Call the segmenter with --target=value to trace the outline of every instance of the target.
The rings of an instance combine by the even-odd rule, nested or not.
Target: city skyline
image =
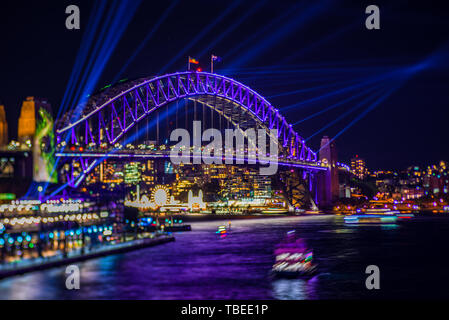
[[[426,5],[403,0],[363,3],[346,0],[237,0],[225,1],[187,0],[154,1],[140,0],[65,0],[56,2],[1,2],[0,99],[0,299],[25,299],[54,300],[176,300],[162,305],[166,319],[194,315],[214,317],[278,316],[276,311],[291,305],[295,315],[305,308],[299,304],[272,303],[267,300],[448,299],[445,247],[449,239],[449,150],[444,144],[449,138],[447,127],[449,99],[449,12],[445,3]]]
[[[51,104],[47,102],[47,99],[43,98],[37,98],[28,96],[23,100],[19,109],[20,111],[20,116],[16,121],[19,125],[17,125],[18,132],[16,135],[16,139],[10,139],[11,136],[7,130],[8,128],[8,123],[4,114],[4,106],[0,104],[1,107],[0,112],[0,128],[3,132],[0,132],[2,142],[4,148],[10,143],[17,141],[23,143],[33,135],[30,133],[35,131],[35,119],[30,114],[31,110],[35,110],[34,104],[30,110],[30,104],[37,103],[38,106],[43,102],[50,113],[52,113]],[[389,167],[379,168],[381,167],[375,168],[368,166],[364,157],[355,152],[353,155],[347,155],[343,158],[348,162],[341,160],[339,161],[349,166],[355,173],[357,170],[353,170],[353,162],[358,157],[359,161],[363,161],[363,166],[366,173],[378,171],[396,171],[400,172],[405,171],[410,167],[417,166],[421,168],[429,167],[442,161],[447,161],[446,159],[442,159],[432,162],[424,162],[420,164],[414,163],[412,161],[404,167],[396,168]],[[20,121],[29,121],[21,125],[20,125]],[[23,132],[29,132],[28,136]],[[28,117],[26,120],[24,117]],[[23,133],[20,133],[21,129]],[[370,159],[368,159],[369,164]]]
[[[426,24],[414,25],[415,3],[405,6],[380,3],[382,14],[382,28],[371,32],[363,28],[363,7],[344,2],[340,6],[331,1],[316,7],[285,2],[275,5],[271,3],[254,6],[250,3],[234,4],[226,11],[221,4],[207,5],[207,15],[200,0],[193,5],[182,3],[175,5],[169,15],[153,33],[148,20],[142,19],[142,13],[151,11],[155,19],[163,15],[165,8],[143,3],[134,20],[126,30],[95,86],[96,90],[122,78],[131,79],[160,73],[165,67],[167,71],[185,70],[187,55],[198,57],[202,69],[209,69],[208,54],[216,54],[224,58],[215,67],[217,72],[231,75],[261,92],[287,116],[294,122],[302,121],[294,127],[307,138],[312,136],[309,144],[317,151],[321,135],[333,136],[346,129],[337,139],[340,157],[347,162],[356,154],[366,158],[371,168],[399,170],[412,164],[425,165],[449,158],[449,151],[441,147],[440,141],[449,139],[444,126],[449,100],[445,92],[449,78],[443,73],[447,66],[442,58],[446,54],[444,33],[434,31],[445,27],[445,10],[422,8],[420,18]],[[19,106],[27,96],[46,97],[56,113],[60,108],[64,89],[68,81],[72,66],[92,8],[87,2],[80,2],[82,28],[75,31],[55,27],[64,24],[64,5],[30,5],[20,11],[23,18],[31,22],[39,20],[39,28],[20,27],[17,22],[6,17],[5,23],[16,32],[14,38],[2,29],[11,46],[0,53],[0,61],[22,62],[5,64],[5,77],[0,78],[0,99],[5,106],[10,138],[16,137]],[[322,97],[354,80],[375,76],[383,70],[406,68],[420,63],[428,66],[408,79],[405,84],[361,119],[348,127],[360,111],[350,113],[334,124],[329,123],[344,112],[339,107],[305,121],[308,117],[348,97],[343,95],[334,100]],[[199,30],[197,26],[189,24],[182,36],[171,26],[171,22],[181,11],[190,16],[208,18],[207,29]],[[152,41],[158,41],[162,47],[187,47],[185,54],[174,59],[162,51],[151,46]],[[293,23],[291,31],[271,32],[260,23],[266,19],[281,28]],[[289,8],[300,16],[300,21],[294,23],[284,12]],[[281,110],[303,101],[311,102],[297,107],[298,112]],[[251,42],[239,50],[240,37],[250,38]],[[32,58],[25,53],[27,45],[36,48]],[[364,52],[349,46],[355,38]],[[7,4],[1,4],[3,10],[17,10]],[[282,94],[297,90],[305,92],[289,95]],[[253,79],[252,74],[262,74],[261,79]],[[243,34],[236,34],[241,26],[245,26]],[[50,30],[54,30],[51,38],[45,37]],[[284,24],[279,20],[281,16],[287,19]],[[362,90],[354,90],[349,95],[357,94]],[[327,55],[322,48],[331,49]],[[44,61],[37,65],[35,58]],[[413,151],[419,145],[420,153]],[[431,102],[423,97],[432,96]],[[300,41],[287,41],[299,37]],[[269,50],[267,46],[274,46],[275,50]],[[317,130],[323,128],[323,132],[316,134]],[[14,72],[8,65],[15,65]],[[420,129],[415,131],[417,122]]]

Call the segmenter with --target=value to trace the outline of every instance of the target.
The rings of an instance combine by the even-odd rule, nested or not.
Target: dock
[[[30,272],[48,269],[76,263],[92,259],[141,249],[175,241],[174,237],[170,235],[166,235],[155,238],[140,239],[112,245],[96,248],[87,253],[82,253],[80,249],[76,252],[70,252],[66,258],[60,255],[53,257],[33,259],[29,261],[22,261],[0,266],[0,279]]]

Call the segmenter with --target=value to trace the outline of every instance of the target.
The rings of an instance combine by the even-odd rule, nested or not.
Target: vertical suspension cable
[[[178,100],[176,100],[176,114],[175,125],[177,129],[178,127]]]
[[[169,114],[168,109],[169,111],[169,104],[167,104],[166,107],[166,126],[167,134],[165,138],[168,139],[170,135],[170,129]]]
[[[156,144],[158,147],[159,143],[159,110],[156,110],[156,132],[157,130],[156,135]]]
[[[185,104],[184,102],[185,112],[185,128],[187,131],[188,127],[188,99],[186,99],[184,100]]]

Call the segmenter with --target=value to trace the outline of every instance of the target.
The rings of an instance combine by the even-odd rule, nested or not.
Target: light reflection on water
[[[308,280],[300,279],[277,279],[272,281],[272,291],[274,299],[283,300],[304,300],[317,299],[316,290],[316,284],[319,278],[316,276]]]
[[[348,226],[343,224],[342,220],[332,216],[317,216],[274,219],[242,220],[233,220],[231,232],[223,239],[215,233],[218,225],[227,224],[228,220],[194,223],[191,232],[175,233],[176,241],[159,246],[79,263],[81,274],[81,290],[65,290],[65,267],[31,273],[26,275],[0,280],[0,299],[333,299],[429,297],[445,297],[449,280],[445,272],[445,265],[437,259],[429,259],[426,265],[433,270],[430,275],[416,263],[416,252],[425,252],[430,256],[442,258],[440,244],[449,241],[449,218],[415,220],[394,226]],[[294,228],[313,250],[319,273],[311,279],[270,279],[269,272],[274,260],[273,252],[275,245],[283,239],[286,233]],[[365,287],[365,269],[370,263],[380,266],[382,283],[379,292],[368,291]],[[420,281],[425,274],[426,281]]]

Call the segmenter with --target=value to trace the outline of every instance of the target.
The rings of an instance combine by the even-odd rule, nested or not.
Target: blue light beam
[[[306,139],[305,138],[306,142],[318,134],[322,132],[328,128],[332,126],[350,114],[363,106],[379,94],[378,92],[374,92],[376,93],[370,95],[365,99],[360,102],[353,107],[348,110],[318,130]]]
[[[182,57],[197,43],[208,33],[222,20],[227,16],[240,4],[240,0],[236,0],[215,19],[206,27],[188,44],[179,51],[178,54],[173,57],[159,72],[159,74],[162,74],[176,62]]]
[[[151,38],[155,32],[159,29],[160,25],[165,21],[167,17],[178,3],[179,3],[179,0],[177,0],[172,2],[172,3],[164,12],[160,17],[156,23],[151,29],[146,36],[141,42],[134,52],[123,65],[119,72],[117,73],[113,79],[112,83],[116,83],[120,77],[129,65],[135,58],[143,49],[147,43]]]

